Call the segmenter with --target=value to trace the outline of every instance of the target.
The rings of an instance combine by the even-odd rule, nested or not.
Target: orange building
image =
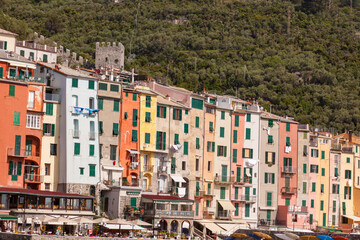
[[[139,150],[139,131],[140,127],[139,114],[140,97],[138,93],[134,90],[129,88],[124,88],[121,94],[121,108],[119,136],[119,153],[120,165],[124,168],[123,177],[123,186],[139,186],[140,153]],[[118,131],[118,126],[114,123],[113,127],[113,131]]]

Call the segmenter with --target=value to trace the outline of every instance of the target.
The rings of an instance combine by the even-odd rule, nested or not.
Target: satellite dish
[[[103,74],[101,77],[102,80],[105,80],[106,78],[105,74],[104,76]]]

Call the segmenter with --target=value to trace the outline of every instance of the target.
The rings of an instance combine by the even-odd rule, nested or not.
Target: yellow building
[[[137,86],[136,89],[140,94],[140,107],[139,111],[140,133],[139,143],[140,155],[140,168],[143,173],[142,186],[144,190],[149,190],[149,188],[152,184],[153,173],[153,169],[155,164],[154,152],[156,151],[156,133],[157,95],[147,87]]]

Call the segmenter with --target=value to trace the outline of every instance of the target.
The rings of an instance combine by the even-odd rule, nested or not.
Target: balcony
[[[353,153],[353,148],[351,147],[344,147],[340,150],[342,150],[342,152],[347,153]]]
[[[218,211],[217,214],[216,218],[219,219],[231,219],[231,216],[230,211],[224,210],[226,211]]]
[[[49,93],[45,93],[45,100],[49,101],[53,101],[60,102],[60,94]]]
[[[139,165],[139,163],[137,162],[130,162],[129,164],[129,168],[133,170],[134,170],[138,169]]]
[[[37,151],[25,150],[25,155],[28,157],[39,157],[40,156],[40,152]]]
[[[234,185],[239,185],[250,184],[252,180],[252,177],[246,177],[242,178],[238,177],[234,177],[235,181],[234,179]]]
[[[167,173],[167,168],[168,170],[167,166],[159,166],[158,169],[158,173]]]
[[[284,166],[281,168],[281,172],[283,173],[290,174],[295,174],[297,171],[297,167],[293,166]]]
[[[26,150],[24,149],[12,148],[8,148],[7,151],[7,155],[13,157],[21,157],[23,158],[27,156],[26,154]]]
[[[201,190],[203,191],[199,191],[201,197],[212,197],[216,195],[211,191],[207,192],[209,191],[207,191]]]
[[[332,150],[336,150],[340,151],[341,149],[341,144],[337,144],[333,143],[332,145],[331,143],[331,148]]]
[[[318,145],[316,140],[312,141],[311,139],[309,143],[310,147],[317,147]]]
[[[240,195],[242,196],[238,196],[240,197],[239,200],[236,201],[249,202],[253,203],[256,202],[256,196],[244,195]]]
[[[122,184],[122,186],[126,186],[139,187],[139,181],[133,181],[130,183],[127,181],[123,181]],[[114,182],[114,185],[119,186],[120,186],[120,183]]]
[[[45,176],[41,175],[27,173],[24,178],[26,183],[39,183],[43,182],[43,177]]]
[[[155,166],[151,165],[144,165],[144,172],[153,172],[153,167]]]
[[[285,194],[292,195],[297,193],[297,188],[295,187],[282,187],[281,192],[283,194]]]
[[[214,181],[215,181],[216,184],[224,184],[224,185],[228,184],[232,184],[234,181],[234,177],[226,176],[216,176]]]
[[[216,209],[215,208],[208,207],[208,208],[205,209],[207,210],[204,210],[204,213],[203,211],[204,215],[214,215],[216,211]]]
[[[179,217],[185,217],[187,218],[195,216],[193,211],[183,211],[167,210],[156,210],[154,214],[160,217],[164,216],[164,217],[168,216]]]

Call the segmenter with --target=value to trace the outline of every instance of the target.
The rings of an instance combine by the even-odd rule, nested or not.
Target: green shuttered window
[[[9,96],[15,96],[15,85],[9,85]]]
[[[113,105],[113,111],[118,112],[119,112],[119,108],[120,104],[119,100],[114,100]]]
[[[80,155],[80,143],[74,143],[74,155]]]
[[[201,100],[192,98],[192,108],[198,109],[202,110],[203,108],[203,101]]]
[[[113,135],[117,136],[119,133],[119,124],[117,123],[113,123]]]
[[[239,127],[239,115],[235,115],[235,125],[234,123],[235,127]]]
[[[119,92],[119,85],[117,85],[111,84],[110,87],[110,91],[115,92]]]
[[[14,115],[13,124],[16,125],[20,125],[20,112],[18,111],[14,111]]]
[[[250,128],[246,128],[246,138],[244,139],[249,140],[251,139],[251,129]]]
[[[132,125],[133,127],[137,127],[137,122],[138,114],[138,110],[137,109],[133,109],[133,114]]]
[[[88,83],[88,88],[91,89],[95,89],[95,82],[93,80],[89,80]]]
[[[150,144],[150,133],[145,133],[145,142],[146,144]]]
[[[146,96],[146,105],[145,103],[146,107],[150,108],[151,106],[151,96]]]
[[[238,131],[237,130],[233,130],[233,143],[237,143],[237,135]]]
[[[188,155],[188,142],[184,142],[184,153],[182,154],[187,155]]]
[[[90,164],[89,167],[89,176],[91,177],[95,177],[95,169],[96,165]]]
[[[46,103],[46,113],[44,114],[49,115],[53,115],[53,103]]]
[[[223,138],[225,134],[225,128],[224,127],[220,127],[220,137],[222,137]]]
[[[95,149],[95,145],[89,145],[89,156],[94,156]]]
[[[233,149],[233,162],[236,163],[237,161],[237,156],[238,152],[237,149]]]
[[[184,133],[189,133],[189,126],[186,122],[184,125]]]
[[[99,90],[102,90],[107,91],[107,84],[105,83],[99,83]]]
[[[201,118],[197,117],[195,119],[195,127],[198,128],[199,128],[199,123],[200,119]]]
[[[133,142],[137,142],[138,139],[137,134],[137,130],[132,130],[132,140]]]
[[[74,78],[72,80],[72,87],[73,87],[77,88],[78,86],[78,79]]]
[[[104,99],[100,98],[98,100],[98,108],[99,110],[103,110],[103,100]]]

